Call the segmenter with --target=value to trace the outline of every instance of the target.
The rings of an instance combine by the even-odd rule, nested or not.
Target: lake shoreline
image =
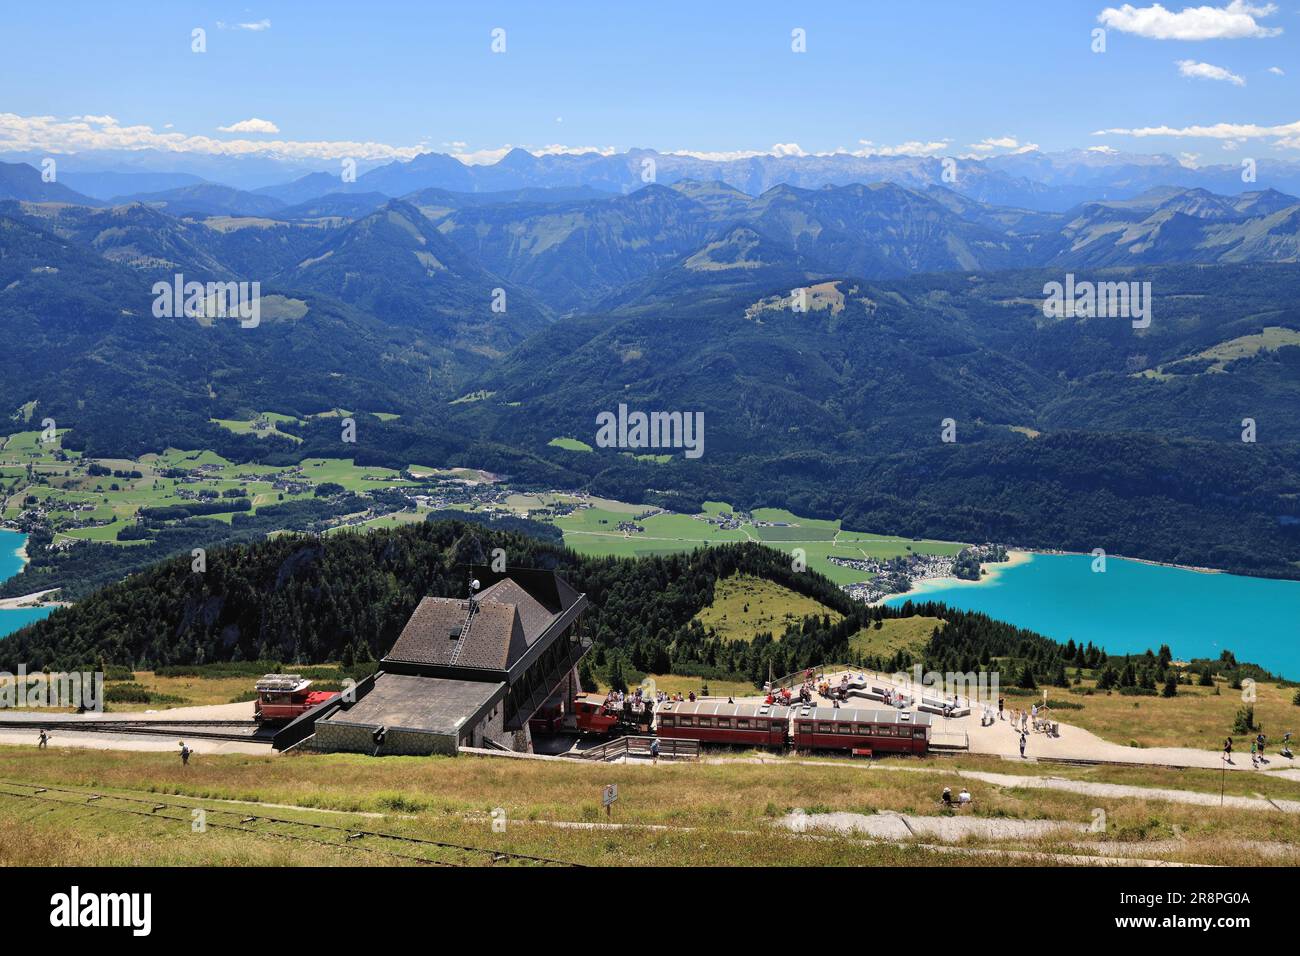
[[[892,594],[868,603],[870,607],[880,606],[892,600],[954,587],[979,586],[996,581],[1002,572],[1027,563],[1036,555],[1057,556],[1094,557],[1092,553],[1040,548],[1008,549],[1008,561],[981,564],[981,577],[977,580],[968,580],[949,576],[930,578],[914,583],[912,589],[901,594]],[[1105,558],[1152,566],[1215,575],[1234,574],[1223,569],[1198,566],[1118,555],[1107,554]],[[1253,577],[1250,575],[1234,575],[1240,577]]]
[[[957,582],[938,578],[923,582],[913,591],[888,596],[882,603],[897,610],[905,603],[933,602],[976,613],[1033,631],[1060,643],[1093,644],[1113,655],[1136,654],[1166,643],[1179,660],[1214,660],[1230,649],[1239,661],[1249,661],[1275,675],[1294,677],[1300,670],[1300,647],[1289,639],[1295,608],[1300,607],[1300,582],[1196,569],[1166,563],[1118,558],[1102,573],[1090,573],[1092,554],[1034,551],[1016,562],[1023,569],[987,588],[978,588],[996,576],[983,576],[979,582]]]
[[[1206,574],[1234,574],[1223,569],[1190,565],[1119,555],[1106,554],[1105,558],[1144,564],[1152,566],[1170,568]],[[1038,549],[1030,548],[1022,549],[1031,554],[1093,557],[1092,552],[1080,552],[1051,549]],[[1236,575],[1243,577],[1252,577],[1252,575]]]
[[[69,606],[64,602],[42,600],[59,589],[55,588],[41,590],[23,595],[0,599],[0,640],[17,630],[46,616],[58,607]],[[28,547],[29,538],[25,533],[10,527],[0,528],[0,540],[7,541],[4,536],[11,534],[17,536],[19,544],[11,550],[5,544],[0,546],[0,578],[7,581],[22,573],[30,562]],[[3,556],[6,550],[11,554],[11,558]]]
[[[24,595],[7,598],[0,598],[0,610],[15,610],[39,607],[46,608],[69,607],[71,602],[47,600],[43,599],[45,595],[57,592],[59,588],[51,588]]]
[[[913,587],[909,591],[898,594],[890,594],[867,604],[871,607],[881,606],[892,600],[907,598],[953,587],[977,587],[997,580],[1003,572],[1028,563],[1033,560],[1034,554],[1041,553],[1027,549],[1008,550],[1008,560],[1001,562],[981,563],[981,574],[979,580],[968,580],[949,575],[940,577],[927,578],[913,583]]]

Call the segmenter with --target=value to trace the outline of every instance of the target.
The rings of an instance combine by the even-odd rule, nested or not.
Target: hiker
[[[1232,758],[1233,741],[1231,737],[1225,738],[1224,753],[1224,758],[1225,762],[1230,764],[1233,763]]]
[[[192,752],[183,741],[179,741],[180,751],[180,755],[183,766],[187,766],[189,758]]]
[[[964,786],[958,796],[959,806],[964,807],[970,804],[972,800],[970,792]]]
[[[652,740],[650,747],[650,755],[651,753],[653,763],[657,765],[657,762],[659,758],[660,750],[660,742],[657,737]]]
[[[1256,737],[1259,753],[1261,759],[1264,757],[1266,737],[1264,733],[1260,732]]]
[[[1251,747],[1251,758],[1253,767],[1258,768],[1257,743],[1252,740]]]
[[[38,749],[46,749],[49,737],[48,732],[43,728],[41,728],[39,733],[38,744]]]
[[[1005,719],[1004,712],[1004,708],[1005,698],[1000,696],[998,699],[998,719]]]
[[[953,805],[953,800],[950,788],[948,787],[944,787],[942,792],[941,799],[945,807],[950,809]]]
[[[1019,746],[1021,758],[1024,758],[1026,749],[1027,736],[1023,731],[1020,737]]]
[[[1282,746],[1280,752],[1282,756],[1288,759],[1292,759],[1293,755],[1290,746],[1290,741],[1292,736],[1292,732],[1285,732],[1282,739]]]

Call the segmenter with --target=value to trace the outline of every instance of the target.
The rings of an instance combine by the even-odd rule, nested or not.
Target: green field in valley
[[[707,501],[700,516],[661,512],[634,521],[641,531],[619,531],[618,524],[657,510],[650,507],[583,500],[572,513],[551,519],[564,533],[566,545],[585,555],[629,557],[675,553],[713,544],[752,541],[789,553],[794,561],[796,549],[802,551],[807,567],[842,585],[869,579],[867,573],[830,562],[831,556],[848,559],[886,558],[910,554],[956,555],[965,545],[961,543],[921,540],[844,530],[838,520],[802,518],[782,509],[757,509],[748,518],[722,523],[721,515],[734,513],[728,504]]]

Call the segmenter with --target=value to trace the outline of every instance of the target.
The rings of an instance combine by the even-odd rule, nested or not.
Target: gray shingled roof
[[[520,585],[509,578],[505,578],[481,592],[476,598],[480,605],[490,602],[516,606],[519,614],[526,642],[530,645],[542,634],[555,616],[541,604]]]
[[[513,580],[503,579],[475,596],[475,610],[467,632],[461,634],[469,611],[469,601],[428,596],[421,601],[385,660],[506,671],[543,633],[556,617]]]
[[[453,635],[458,637],[469,608],[468,602],[454,599],[426,597],[420,603],[403,629],[387,658],[397,660],[431,664],[449,664],[456,645]]]

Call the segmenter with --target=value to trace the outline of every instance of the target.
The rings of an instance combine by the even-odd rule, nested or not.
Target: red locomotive
[[[286,722],[293,719],[336,696],[336,692],[309,691],[312,681],[295,674],[267,674],[257,681],[255,688],[257,695],[255,702],[255,720],[261,723]]]
[[[643,705],[629,698],[624,704],[616,703],[599,694],[582,693],[575,696],[572,702],[571,713],[566,717],[558,703],[548,701],[528,721],[533,734],[547,734],[577,731],[582,734],[604,736],[617,733],[630,734],[646,732],[649,714]]]

